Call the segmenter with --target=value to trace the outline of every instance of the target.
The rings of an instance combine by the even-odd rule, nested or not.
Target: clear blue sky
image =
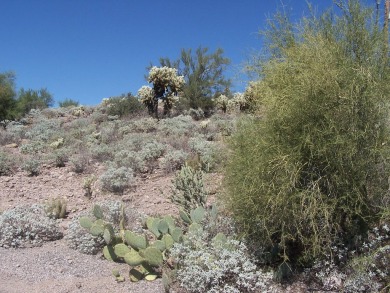
[[[267,17],[272,15],[283,1],[277,0],[242,0],[238,1],[206,0],[193,1],[187,0],[137,0],[0,0],[0,72],[15,71],[17,88],[34,89],[47,88],[57,102],[69,98],[76,100],[85,105],[96,105],[104,98],[130,92],[136,94],[138,89],[147,83],[144,79],[146,68],[151,62],[157,66],[159,57],[179,58],[181,48],[207,47],[213,51],[220,46],[225,52],[224,56],[230,58],[232,62],[229,71],[237,91],[244,89],[243,77],[237,77],[237,73],[250,52],[261,48],[261,42],[257,35],[258,30],[264,27]],[[283,0],[294,18],[301,18],[306,7],[306,0]],[[332,5],[332,0],[311,1],[321,9]],[[364,2],[374,5],[375,0]]]

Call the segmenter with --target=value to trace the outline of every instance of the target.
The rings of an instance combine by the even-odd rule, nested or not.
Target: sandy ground
[[[11,249],[0,248],[0,293],[33,292],[92,292],[164,292],[161,280],[151,282],[143,281],[136,283],[129,282],[117,283],[111,273],[112,269],[116,268],[120,269],[123,275],[127,277],[129,268],[126,264],[115,264],[102,259],[101,255],[94,256],[82,254],[67,247],[66,240],[62,239],[57,241],[45,243],[42,247]],[[65,235],[70,220],[80,211],[90,209],[94,202],[110,199],[115,200],[122,200],[128,205],[148,215],[175,213],[178,209],[169,200],[171,185],[172,175],[158,174],[151,174],[142,179],[138,179],[136,188],[120,196],[101,192],[97,186],[91,199],[86,198],[82,186],[83,180],[88,174],[75,174],[66,167],[62,168],[53,168],[46,166],[40,175],[33,177],[26,176],[25,172],[19,172],[11,176],[0,176],[0,212],[23,204],[44,203],[47,199],[59,197],[67,199],[69,215],[60,224]],[[100,167],[95,165],[95,170],[99,171]]]

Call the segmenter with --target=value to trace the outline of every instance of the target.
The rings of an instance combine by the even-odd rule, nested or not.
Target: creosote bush
[[[383,46],[383,35],[380,28],[375,24],[373,15],[356,1],[340,1],[341,16],[325,14],[317,18],[304,19],[302,26],[297,29],[283,21],[287,18],[279,17],[280,22],[271,23],[270,30],[266,32],[270,46],[270,59],[263,62],[258,68],[261,78],[257,83],[255,96],[258,118],[244,120],[231,141],[231,154],[226,176],[227,193],[226,201],[235,218],[247,236],[269,252],[274,251],[276,261],[308,265],[315,259],[330,254],[337,264],[337,256],[332,254],[331,246],[341,243],[351,250],[360,247],[367,236],[368,227],[377,222],[381,214],[383,198],[388,196],[389,153],[388,126],[388,112],[390,87],[389,72],[388,47]]]

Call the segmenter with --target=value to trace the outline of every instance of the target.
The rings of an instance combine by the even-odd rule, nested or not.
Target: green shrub
[[[235,218],[247,235],[261,246],[277,252],[275,256],[281,255],[284,261],[296,263],[311,263],[314,258],[332,254],[331,246],[340,241],[350,249],[356,249],[367,235],[368,227],[378,220],[384,196],[388,198],[388,171],[389,146],[387,121],[390,87],[389,74],[388,60],[383,57],[383,35],[371,20],[369,12],[361,7],[357,1],[348,1],[341,16],[323,17],[303,21],[304,27],[298,30],[301,34],[288,43],[276,43],[280,39],[277,33],[272,34],[277,40],[271,39],[278,50],[272,58],[261,65],[262,79],[258,81],[257,106],[262,119],[253,118],[242,122],[231,143],[231,153],[226,176],[227,193],[226,200]],[[294,30],[289,31],[294,37]]]
[[[107,114],[113,116],[117,115],[117,116],[121,117],[138,114],[144,112],[144,108],[141,102],[135,97],[129,93],[130,94],[123,95],[119,97],[117,97],[109,98],[107,104],[108,102],[107,109]]]
[[[11,160],[9,156],[5,153],[1,151],[0,152],[0,176],[7,176],[11,174],[12,172],[11,164]]]
[[[79,106],[79,102],[72,99],[67,98],[64,100],[59,102],[59,107],[63,108],[70,107],[75,107]]]
[[[33,158],[25,161],[25,162],[22,166],[22,170],[26,171],[27,172],[29,176],[35,176],[39,175],[40,171],[41,162],[40,161]]]
[[[89,163],[88,155],[84,154],[78,154],[71,156],[69,160],[70,162],[71,171],[76,172],[74,173],[80,174],[86,171],[87,167],[88,167]]]

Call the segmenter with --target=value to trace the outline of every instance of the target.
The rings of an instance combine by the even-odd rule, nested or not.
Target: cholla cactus
[[[138,91],[137,95],[141,102],[145,104],[152,100],[154,95],[153,89],[149,86],[142,86]]]
[[[163,85],[165,88],[170,87],[170,88],[172,92],[176,92],[180,91],[180,90],[185,83],[184,77],[178,75],[177,69],[164,66],[165,67],[158,67],[154,66],[150,69],[149,73],[148,82],[150,83]]]
[[[148,82],[153,84],[153,89],[144,85],[138,92],[138,95],[141,100],[148,108],[150,114],[154,114],[158,119],[158,100],[161,99],[164,103],[164,114],[169,114],[169,113],[178,99],[178,92],[180,92],[182,88],[185,83],[184,77],[178,75],[177,69],[164,66],[165,67],[157,67],[155,66],[150,69],[149,73]]]
[[[222,110],[225,114],[227,110],[227,108],[229,101],[228,97],[225,95],[222,94],[216,98],[215,101],[215,105],[217,109]]]
[[[247,101],[244,94],[238,92],[233,95],[233,98],[228,101],[227,106],[227,111],[231,113],[233,112],[237,112],[245,110],[248,106]]]
[[[152,115],[157,107],[157,101],[154,96],[154,92],[152,88],[149,86],[142,86],[138,91],[137,95],[140,100],[143,104],[147,106],[149,114]]]
[[[249,109],[252,108],[255,101],[259,99],[259,91],[258,87],[259,83],[255,82],[249,82],[249,83],[243,94],[243,97],[245,101],[245,109]]]

